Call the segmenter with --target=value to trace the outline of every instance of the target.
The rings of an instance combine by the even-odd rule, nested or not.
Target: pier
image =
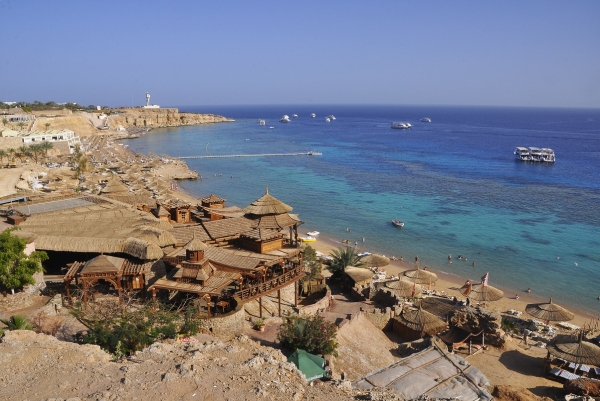
[[[220,158],[227,158],[250,157],[261,157],[284,156],[321,156],[322,154],[321,152],[309,151],[310,152],[288,153],[275,153],[253,154],[245,154],[223,155],[215,155],[193,156],[181,156],[177,159],[197,159]]]

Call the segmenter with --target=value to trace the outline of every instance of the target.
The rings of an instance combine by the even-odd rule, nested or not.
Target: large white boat
[[[311,118],[315,118],[316,116],[316,114],[315,113],[311,113],[310,116]]]
[[[396,129],[407,129],[412,128],[412,125],[410,123],[404,122],[393,122],[391,128]]]
[[[264,120],[259,120],[259,124],[260,126],[264,126],[266,125],[266,121]]]
[[[530,159],[532,161],[536,162],[540,162],[541,160],[542,153],[540,148],[534,147],[529,147]]]
[[[328,117],[326,117],[325,120],[326,122],[330,122],[332,120]]]
[[[283,115],[281,119],[280,118],[280,122],[284,123],[288,123],[291,122],[291,121],[288,115]]]
[[[549,148],[542,148],[541,151],[541,161],[543,162],[547,162],[551,163],[555,162],[555,155],[553,150]]]
[[[332,121],[337,119],[336,118],[334,115],[330,115],[326,117],[328,118]]]
[[[424,122],[428,122],[428,123],[432,122],[431,118],[430,118],[427,117],[423,118],[419,121]]]
[[[517,147],[515,151],[514,152],[514,156],[515,154],[517,160],[526,161],[530,161],[531,159],[529,151],[529,149],[525,147]]]

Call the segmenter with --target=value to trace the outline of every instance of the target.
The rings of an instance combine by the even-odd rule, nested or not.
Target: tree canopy
[[[340,277],[345,271],[346,267],[350,266],[359,267],[364,267],[365,265],[362,261],[363,256],[359,256],[354,248],[349,247],[343,248],[339,247],[331,252],[330,255],[331,259],[326,262],[327,269],[331,272],[334,277]]]
[[[21,289],[25,284],[35,284],[33,274],[43,271],[41,262],[48,259],[46,252],[40,251],[35,251],[28,255],[24,254],[27,242],[25,239],[12,235],[12,231],[19,228],[9,228],[0,233],[0,284],[5,287],[12,290],[17,289]]]

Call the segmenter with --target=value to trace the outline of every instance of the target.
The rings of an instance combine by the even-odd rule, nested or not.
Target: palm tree
[[[47,158],[48,156],[48,151],[53,149],[54,147],[53,143],[48,141],[44,141],[40,143],[40,148],[44,153],[44,157]]]
[[[21,162],[23,162],[23,158],[30,154],[30,151],[28,146],[22,146],[18,148],[17,152],[15,152],[15,156],[19,158]]]
[[[26,125],[25,124],[24,122],[20,122],[17,124],[21,129],[22,130],[24,129],[22,128]]]
[[[51,124],[47,122],[48,123],[45,123],[46,130],[48,130]]]
[[[0,323],[1,322],[6,325],[8,330],[32,330],[33,328],[28,322],[24,316],[17,315],[13,315],[8,319],[0,319]]]
[[[7,120],[9,119],[4,118],[3,117],[2,122],[5,127],[9,121]]]
[[[9,161],[13,158],[12,157],[15,153],[16,152],[14,148],[9,148],[6,150]]]
[[[354,248],[349,247],[343,248],[339,247],[331,252],[330,255],[331,259],[326,262],[327,269],[332,272],[333,276],[338,277],[342,275],[345,271],[346,267],[350,266],[359,267],[364,267],[365,265],[362,261],[363,256],[359,256]]]
[[[39,155],[39,154],[43,152],[42,147],[42,143],[34,143],[36,144],[32,144],[28,147],[28,151],[27,154],[32,155],[34,159],[36,164],[38,163]]]

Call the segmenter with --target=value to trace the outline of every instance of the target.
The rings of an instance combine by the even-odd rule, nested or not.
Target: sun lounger
[[[600,376],[600,368],[596,367],[594,367],[593,370],[596,375],[596,376]]]
[[[576,364],[572,362],[570,362],[568,366],[571,369],[575,370],[589,373],[590,369],[590,367],[586,365],[583,364],[581,365]]]
[[[561,380],[575,380],[581,378],[581,376],[577,375],[561,369],[559,368],[554,368],[549,371],[549,375],[554,378]]]

